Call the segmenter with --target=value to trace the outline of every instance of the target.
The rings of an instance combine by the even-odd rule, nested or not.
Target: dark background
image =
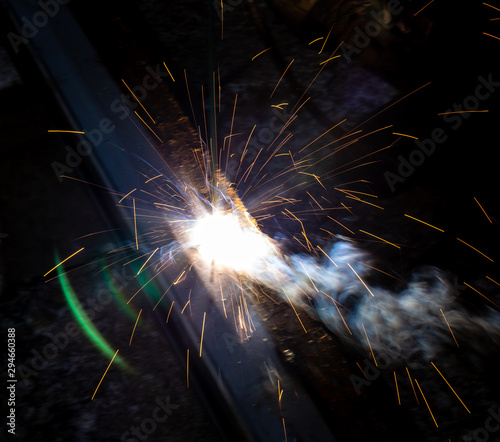
[[[462,285],[464,280],[494,299],[498,288],[484,277],[500,281],[496,265],[455,240],[460,237],[497,261],[498,243],[498,91],[478,106],[490,112],[463,116],[462,125],[455,131],[438,115],[475,93],[479,76],[500,82],[499,41],[482,33],[500,35],[497,18],[500,13],[478,2],[435,1],[419,14],[414,15],[426,2],[406,1],[402,13],[350,63],[344,58],[331,62],[307,92],[311,98],[289,130],[294,136],[288,148],[294,153],[345,117],[349,119],[343,128],[325,137],[325,142],[336,139],[359,127],[365,134],[390,124],[394,127],[366,138],[334,155],[323,159],[309,172],[319,175],[326,190],[311,178],[294,176],[285,197],[300,200],[290,211],[310,210],[311,196],[327,198],[335,208],[347,203],[351,210],[309,211],[302,218],[312,239],[321,246],[331,241],[325,231],[355,239],[360,246],[372,252],[378,267],[407,281],[418,266],[435,265],[449,273],[459,286],[459,300],[472,310],[485,311],[484,300]],[[352,42],[352,28],[365,26],[369,9],[382,7],[379,1],[339,13],[332,2],[318,2],[315,14],[292,15],[295,7],[277,2],[234,2],[225,6],[223,41],[221,21],[212,2],[188,1],[85,2],[73,0],[69,5],[116,82],[127,74],[127,65],[153,65],[165,61],[177,81],[168,86],[191,124],[203,122],[201,86],[207,91],[211,70],[218,70],[221,80],[221,107],[217,115],[219,147],[230,132],[235,93],[239,97],[232,133],[246,134],[233,139],[236,153],[254,125],[265,129],[274,115],[269,104],[289,102],[288,110],[300,98],[323,62],[342,40]],[[116,215],[103,194],[80,182],[57,180],[50,163],[64,155],[63,145],[72,140],[46,133],[64,124],[64,117],[40,74],[32,70],[28,57],[10,53],[11,61],[2,51],[1,130],[1,193],[0,243],[2,331],[15,325],[17,332],[17,363],[31,368],[35,356],[73,319],[56,281],[45,282],[42,275],[53,266],[55,249],[65,256],[85,245],[87,253],[75,259],[71,268],[86,265],[70,279],[84,303],[109,284],[92,262],[117,245],[117,236],[111,233],[79,239],[87,234],[112,228]],[[70,341],[46,366],[18,385],[18,440],[119,440],[124,431],[149,416],[158,395],[180,406],[147,440],[221,440],[207,407],[185,383],[185,367],[153,315],[144,310],[144,326],[128,354],[141,376],[118,373],[110,377],[99,401],[88,401],[108,363],[82,334]],[[411,389],[402,394],[405,420],[390,419],[390,412],[377,414],[377,397],[396,407],[390,372],[384,374],[385,383],[376,384],[366,398],[350,397],[350,413],[333,409],[340,417],[335,435],[341,440],[372,440],[372,426],[394,441],[407,421],[412,423],[407,435],[422,440],[456,440],[484,424],[488,409],[498,403],[497,348],[487,347],[479,354],[470,350],[441,356],[453,383],[474,412],[468,417],[451,393],[424,369],[429,399],[441,428],[435,430],[425,407],[414,404]],[[449,138],[392,192],[384,174],[397,172],[401,157],[408,158],[415,148],[414,140],[404,139],[370,158],[377,162],[345,172],[351,162],[395,142],[394,131],[426,140],[435,128],[443,128]],[[134,322],[112,304],[99,311],[95,323],[113,343],[127,341]],[[299,227],[279,209],[272,218],[259,220],[263,231],[282,241],[283,248],[290,253],[305,251],[293,238]],[[324,359],[317,341],[305,359],[288,367],[304,376]],[[334,189],[339,186],[379,196],[368,201],[384,207],[383,211],[349,199]],[[259,193],[242,185],[239,190],[251,212],[258,209]],[[362,235],[360,228],[404,246],[400,251]],[[353,368],[362,357],[331,338]],[[371,417],[364,433],[354,413],[356,401]],[[327,33],[336,21],[322,55],[308,42]],[[446,230],[442,234],[404,218],[405,212]],[[268,97],[291,59],[295,64],[271,101]],[[266,168],[272,174],[289,164],[280,156]],[[393,279],[375,275],[372,283],[399,288]],[[189,80],[194,116],[186,94],[184,68]],[[85,160],[80,177],[92,176],[92,164]],[[387,106],[430,81],[426,87],[393,106]],[[328,217],[330,215],[356,233],[352,235]],[[351,16],[345,29],[339,26],[339,17]],[[307,191],[295,190],[293,184],[308,183]],[[492,222],[485,217],[473,197],[481,202]],[[277,333],[278,348],[289,339]],[[272,45],[273,49],[251,61],[253,56]],[[319,387],[311,380],[311,390]]]

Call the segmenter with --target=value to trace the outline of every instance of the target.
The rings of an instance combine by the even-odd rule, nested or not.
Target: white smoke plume
[[[390,356],[392,360],[412,361],[433,358],[441,351],[460,342],[461,346],[482,354],[490,352],[500,344],[500,313],[487,305],[480,314],[469,311],[461,302],[456,289],[439,269],[430,267],[414,274],[412,279],[401,292],[397,293],[367,283],[370,258],[368,254],[346,241],[339,241],[325,253],[329,256],[319,261],[310,256],[298,255],[287,257],[274,255],[251,276],[254,281],[277,292],[287,301],[310,310],[310,306],[323,324],[336,335],[342,337],[349,343],[373,352]]]

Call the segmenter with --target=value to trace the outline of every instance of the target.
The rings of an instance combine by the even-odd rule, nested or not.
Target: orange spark
[[[187,387],[189,390],[189,347],[187,350],[187,362],[186,375]]]
[[[83,250],[84,250],[84,247],[82,247],[82,248],[75,252],[71,255],[59,263],[58,264],[43,275],[44,277],[46,276],[61,265],[68,260]]]
[[[395,132],[393,132],[393,135],[403,136],[404,137],[411,138],[413,139],[418,140],[418,137],[413,136],[406,134]]]
[[[318,245],[317,248],[332,262],[337,268],[338,266],[328,254]]]
[[[417,380],[418,379],[415,379],[415,383],[416,383],[419,390],[423,397],[427,407],[436,426],[438,429],[438,425],[430,408],[419,384]]]
[[[482,4],[498,11],[500,11],[500,8],[498,8],[486,3],[484,3]]]
[[[133,328],[129,343],[129,347],[130,346],[136,329],[140,316],[142,312],[142,309],[141,309],[138,314],[135,324]]]
[[[465,285],[477,293],[488,301],[494,305],[498,308],[500,308],[497,304],[492,301],[487,297],[476,289],[470,285],[468,283],[464,282]]]
[[[495,284],[500,286],[500,283],[497,282],[490,277],[488,276],[486,276],[486,278],[495,283]]]
[[[327,42],[330,35],[335,24],[335,22],[331,27],[327,35],[319,52],[318,55],[321,54]]]
[[[272,98],[275,92],[282,80],[286,74],[286,73],[291,66],[295,59],[292,59],[292,60],[287,67],[281,76],[273,90],[269,98]]]
[[[454,111],[438,113],[437,115],[445,115],[453,114],[472,113],[487,113],[490,111],[488,110],[467,110],[463,111]]]
[[[93,400],[96,394],[98,389],[102,382],[109,369],[111,365],[118,353],[119,349],[117,349],[115,353],[101,379],[91,399],[92,400]]]
[[[409,372],[408,367],[405,367],[407,372],[410,383],[416,399],[417,403],[418,405],[419,403],[418,396],[417,396],[413,383],[412,379]]]
[[[472,246],[459,238],[456,239],[474,250],[489,260],[489,261],[494,262],[494,260],[488,257],[488,256],[481,252],[477,249]]]
[[[432,3],[433,3],[434,0],[432,0],[424,6],[413,15],[416,16],[418,14]]]
[[[166,320],[166,323],[168,323],[171,312],[174,305],[174,302],[176,301],[173,300],[170,307]]]
[[[459,345],[450,326],[450,325],[447,320],[441,308],[440,310],[442,315],[448,327],[453,338],[455,343],[456,343],[457,347],[459,347]]]
[[[409,218],[419,222],[423,224],[433,228],[441,232],[443,232],[445,231],[428,223],[416,218],[406,214],[403,215]]]
[[[253,56],[251,60],[254,61],[254,59],[266,52],[271,49],[273,48],[271,47],[270,47],[266,49],[257,54],[254,57]]]
[[[471,413],[464,403],[453,388],[451,386],[444,376],[443,375],[431,360],[432,367],[433,366],[446,383],[456,396],[468,412],[469,413]]]
[[[349,263],[347,264],[349,267],[354,273],[372,296],[373,297],[374,297],[373,293],[371,291],[361,278],[357,273],[352,267]]]
[[[136,247],[137,251],[139,249],[138,244],[137,226],[136,215],[136,210],[135,199],[133,199],[133,204],[134,222],[134,227],[136,243]]]
[[[354,235],[354,232],[345,226],[337,220],[330,216],[328,216],[328,218],[334,221],[344,228],[352,234]]]
[[[136,190],[138,189],[136,188],[135,188],[121,198],[118,203],[119,204],[126,198]]]
[[[202,328],[201,336],[200,341],[200,348],[199,355],[201,358],[202,354],[202,349],[204,333],[205,324],[206,316],[206,312],[204,312]]]
[[[474,196],[474,199],[483,212],[484,214],[487,218],[490,223],[492,223],[492,221],[489,216],[488,216],[486,212],[477,199]]]
[[[85,134],[85,131],[81,131],[67,130],[48,130],[48,133],[66,133],[81,134]]]
[[[181,311],[181,313],[182,315],[184,311],[189,304],[190,302],[190,301],[189,299]]]
[[[395,370],[394,372],[394,376],[396,389],[397,392],[398,404],[401,405],[400,396],[398,386],[396,374]]]
[[[138,111],[134,111],[135,114],[143,123],[153,134],[162,144],[163,142],[162,140],[154,131],[144,120],[137,112]]]
[[[370,342],[364,326],[364,324],[362,324],[363,329],[372,355],[373,359],[375,363],[376,367],[378,367],[377,361],[376,361],[374,353]]]
[[[163,62],[163,64],[171,78],[174,83],[175,81],[175,80],[173,76],[167,66],[165,62]]]
[[[296,310],[293,304],[288,296],[288,295],[285,291],[285,294],[289,302],[297,317],[300,323],[306,334],[307,334],[307,331],[299,316],[299,315]]]
[[[317,41],[324,39],[324,37],[320,37],[318,38],[317,38],[308,43],[308,45],[310,45],[316,42]]]
[[[155,120],[152,117],[146,109],[141,102],[123,79],[122,80],[123,83],[138,103],[146,113],[154,124],[156,124]]]
[[[500,37],[499,37],[489,34],[485,32],[483,32],[483,35],[489,36],[498,40],[500,40]]]
[[[359,231],[373,237],[378,239],[390,245],[399,249],[401,248],[401,247],[397,245],[382,238],[370,233],[365,231],[361,229],[359,229]]]

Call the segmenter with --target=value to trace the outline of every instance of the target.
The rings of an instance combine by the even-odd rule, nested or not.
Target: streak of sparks
[[[408,367],[405,367],[407,372],[410,383],[411,386],[414,393],[417,404],[419,404],[419,400],[414,387],[412,379],[409,372]]]
[[[201,358],[202,354],[202,348],[203,344],[204,332],[206,316],[206,312],[204,312],[202,327],[200,342],[200,346],[199,355]]]
[[[397,380],[396,373],[394,370],[394,377],[396,389],[398,401],[398,404],[401,405],[401,403],[399,391]]]
[[[376,113],[354,128],[351,130],[353,131],[361,126],[365,124],[372,119],[376,117],[385,111],[394,106],[403,100],[431,84],[431,82],[429,82],[425,84],[408,93],[402,97],[390,104],[380,111]]]
[[[347,264],[349,267],[354,273],[370,294],[374,297],[373,293],[371,291],[367,285],[366,285],[362,279],[352,267],[348,262]]]
[[[85,134],[85,131],[66,130],[49,130],[46,132],[51,133],[66,133],[81,134]]]
[[[317,38],[308,43],[308,45],[310,45],[320,40],[324,39],[324,37],[321,37]]]
[[[465,281],[464,284],[465,285],[477,293],[485,299],[494,305],[498,308],[500,308],[500,306],[499,306],[483,294],[479,291],[467,283]]]
[[[187,387],[189,390],[189,347],[187,350],[187,360],[186,375]]]
[[[335,22],[331,27],[325,39],[324,40],[323,44],[318,54],[318,55],[321,54],[329,38],[335,24]]]
[[[139,275],[143,269],[156,252],[157,251],[159,250],[159,247],[155,249],[150,255],[141,267],[137,273],[137,275]]]
[[[257,57],[270,50],[271,49],[273,48],[271,47],[270,47],[266,49],[257,54],[253,57],[252,57],[251,61],[254,61]]]
[[[284,431],[285,441],[287,441],[287,437],[286,428],[285,421],[284,417],[282,417],[283,429]]]
[[[384,239],[373,234],[368,232],[361,229],[359,229],[359,231],[373,237],[378,239],[385,243],[386,243],[396,248],[400,249],[401,247],[395,244]]]
[[[375,207],[381,210],[385,210],[384,208],[373,203],[371,203],[367,201],[363,200],[358,197],[347,195],[346,196],[346,197],[362,203],[370,205]],[[356,166],[359,167],[361,166]],[[370,164],[369,162],[368,164]]]
[[[499,283],[491,278],[492,277],[486,276],[487,279],[491,281],[497,285],[499,285],[500,287],[500,283]]]
[[[351,335],[352,335],[352,333],[345,320],[338,307],[336,302],[334,300],[334,304],[346,328]]]
[[[494,262],[494,260],[490,258],[486,255],[477,249],[475,248],[471,245],[467,243],[459,238],[456,239],[469,247],[483,256],[489,260],[489,261]]]
[[[455,343],[456,343],[457,347],[459,347],[459,345],[451,328],[450,324],[449,324],[443,311],[440,308],[440,311],[448,327],[453,338]]]
[[[500,8],[498,8],[489,4],[485,3],[482,4],[498,11],[500,11]]]
[[[362,327],[370,349],[371,354],[375,363],[375,366],[378,367],[378,366],[373,350],[369,339],[365,329],[364,324],[362,324]]]
[[[441,232],[444,232],[444,230],[430,224],[414,217],[407,214],[405,214],[403,215],[411,219],[412,219],[421,223],[437,230]]]
[[[129,192],[120,199],[118,203],[119,204],[126,198],[136,190],[138,189],[136,188],[135,188]]]
[[[127,84],[123,78],[122,81],[123,83],[135,99],[137,102],[142,108],[154,124],[156,124],[156,122],[149,113],[144,106],[131,89]]]
[[[337,268],[338,266],[328,254],[318,245],[317,248],[332,262]]]
[[[183,314],[183,313],[186,308],[190,303],[190,300],[188,300],[181,311],[181,314]]]
[[[168,68],[165,62],[163,62],[163,64],[165,68],[170,76],[173,82],[175,82],[175,80],[172,74]]]
[[[119,351],[119,349],[117,349],[114,355],[104,373],[97,386],[91,399],[92,400],[93,400],[104,378],[112,364]]]
[[[424,6],[413,15],[415,16],[417,15],[426,8],[432,3],[433,3],[434,0],[432,0]]]
[[[166,323],[168,323],[170,315],[174,305],[175,301],[173,300],[170,307],[168,314],[167,313]]]
[[[306,334],[308,333],[307,330],[301,320],[299,315],[289,297],[287,293],[285,291],[285,294],[289,302],[297,317],[303,329]]]
[[[283,106],[286,106],[290,103],[285,102],[284,103],[280,103],[276,105],[272,105],[270,106],[278,109],[283,110]]]
[[[354,235],[354,232],[345,226],[337,220],[330,216],[327,217],[337,223],[348,231],[352,234]]]
[[[489,34],[490,33],[483,32],[483,36],[484,35],[491,37],[495,39],[500,40],[500,37]]]
[[[84,247],[82,247],[82,248],[75,252],[65,259],[59,263],[58,264],[43,275],[44,277],[56,269],[65,262],[83,250],[84,250]]]
[[[476,198],[474,197],[475,202],[476,202],[486,217],[491,224],[492,222],[492,221],[482,206]]]
[[[418,382],[416,378],[415,380],[415,384],[416,383],[418,388],[420,391],[428,409],[435,424],[438,429],[438,425],[436,421],[428,403]]]
[[[327,59],[320,63],[320,65],[325,64],[334,59],[339,58],[342,56],[340,55],[337,55],[333,56]]]
[[[358,363],[360,362],[356,362],[356,364],[359,368],[363,374],[366,379],[367,377],[360,364]]]
[[[488,110],[466,110],[464,111],[452,111],[439,113],[437,114],[438,116],[445,115],[454,114],[473,113],[487,113],[490,111]]]
[[[470,411],[459,396],[449,383],[444,376],[435,365],[431,360],[432,367],[433,366],[446,383],[455,395],[456,396],[467,411],[468,413],[472,413]]]
[[[413,139],[418,140],[418,137],[406,134],[395,132],[391,133],[394,135],[410,138]]]
[[[133,199],[133,205],[134,223],[134,229],[135,235],[136,247],[137,251],[139,249],[138,244],[137,224],[136,213],[136,208],[135,199]]]
[[[288,71],[295,59],[292,59],[292,60],[287,67],[281,76],[273,90],[269,98],[272,98],[279,85],[286,74],[287,70]]]
[[[141,309],[138,314],[135,324],[132,331],[129,343],[129,347],[131,345],[134,334],[140,317],[142,312],[142,309]]]
[[[153,134],[162,144],[163,142],[163,141],[156,133],[144,120],[137,112],[138,111],[134,111],[135,114],[143,123]]]

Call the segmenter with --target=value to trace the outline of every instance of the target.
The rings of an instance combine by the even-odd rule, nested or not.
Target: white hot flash
[[[232,212],[215,211],[205,215],[196,220],[190,234],[192,246],[197,249],[200,257],[209,265],[213,264],[242,273],[253,273],[267,255],[275,253],[275,249],[269,237],[261,232],[245,212],[245,217],[242,221]]]

